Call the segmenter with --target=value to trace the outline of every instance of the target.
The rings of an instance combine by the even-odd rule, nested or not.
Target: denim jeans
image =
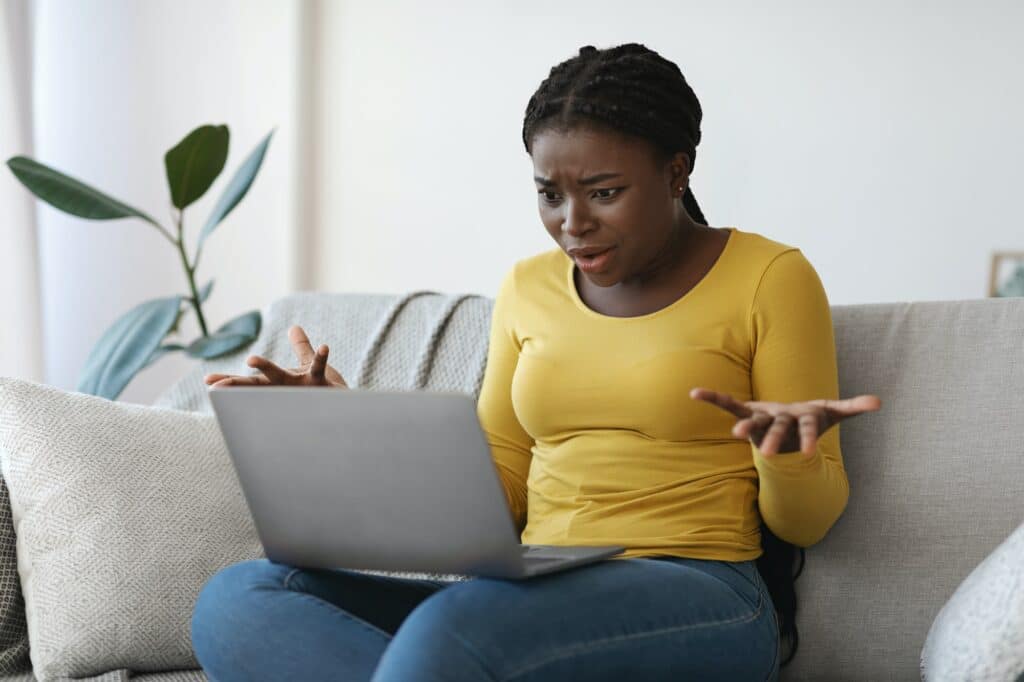
[[[381,576],[346,570],[301,569],[262,559],[233,564],[216,573],[201,590],[191,620],[191,636],[196,657],[212,682],[268,680],[370,680],[380,682],[500,681],[504,682],[638,680],[778,680],[779,632],[772,602],[754,561],[736,562],[683,558],[653,557],[608,560],[523,581],[477,577],[460,583]]]

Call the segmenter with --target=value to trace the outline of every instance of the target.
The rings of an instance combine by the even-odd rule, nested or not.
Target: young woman
[[[515,263],[504,278],[495,301],[478,413],[524,544],[625,545],[628,551],[604,562],[524,581],[478,578],[456,583],[375,576],[346,570],[304,570],[263,560],[238,563],[217,573],[202,590],[194,611],[191,636],[198,659],[213,680],[330,679],[389,681],[480,680],[773,680],[779,675],[782,634],[796,650],[794,550],[818,543],[843,512],[849,495],[836,423],[881,406],[876,395],[840,400],[830,306],[815,270],[798,249],[737,228],[709,228],[689,187],[703,112],[677,66],[641,44],[627,44],[603,50],[588,46],[553,69],[527,104],[522,140],[532,159],[541,220],[558,247]],[[300,327],[289,330],[301,367],[288,371],[254,355],[248,363],[263,372],[252,377],[208,375],[210,384],[299,384],[347,387],[339,372],[328,366],[326,345],[315,352]]]

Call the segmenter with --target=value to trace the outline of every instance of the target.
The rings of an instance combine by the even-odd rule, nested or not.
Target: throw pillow
[[[1024,524],[1022,524],[969,574],[936,616],[929,631],[921,655],[922,680],[929,682],[951,682],[965,680],[1024,681]]]
[[[6,483],[0,478],[0,677],[30,671],[29,646],[23,599],[17,569],[16,540]]]
[[[196,595],[211,575],[228,564],[265,556],[214,416],[117,402],[16,379],[0,377],[0,468],[8,485],[17,541],[17,566],[23,593],[33,669],[38,680],[95,675],[109,670],[156,671],[199,667],[191,648],[189,626]]]

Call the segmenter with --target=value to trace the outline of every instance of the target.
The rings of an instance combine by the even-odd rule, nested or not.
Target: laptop
[[[523,579],[586,565],[622,553],[624,546],[521,545],[486,438],[478,421],[475,402],[469,395],[452,392],[413,391],[403,392],[317,387],[263,386],[209,387],[208,393],[267,558],[278,563],[307,568],[345,568]]]

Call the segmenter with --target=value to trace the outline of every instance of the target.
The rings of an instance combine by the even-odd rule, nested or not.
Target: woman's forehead
[[[567,174],[586,176],[594,173],[615,172],[627,172],[651,165],[651,149],[643,140],[615,132],[588,127],[578,127],[565,130],[549,129],[540,132],[534,137],[531,154],[536,175],[547,178]]]

